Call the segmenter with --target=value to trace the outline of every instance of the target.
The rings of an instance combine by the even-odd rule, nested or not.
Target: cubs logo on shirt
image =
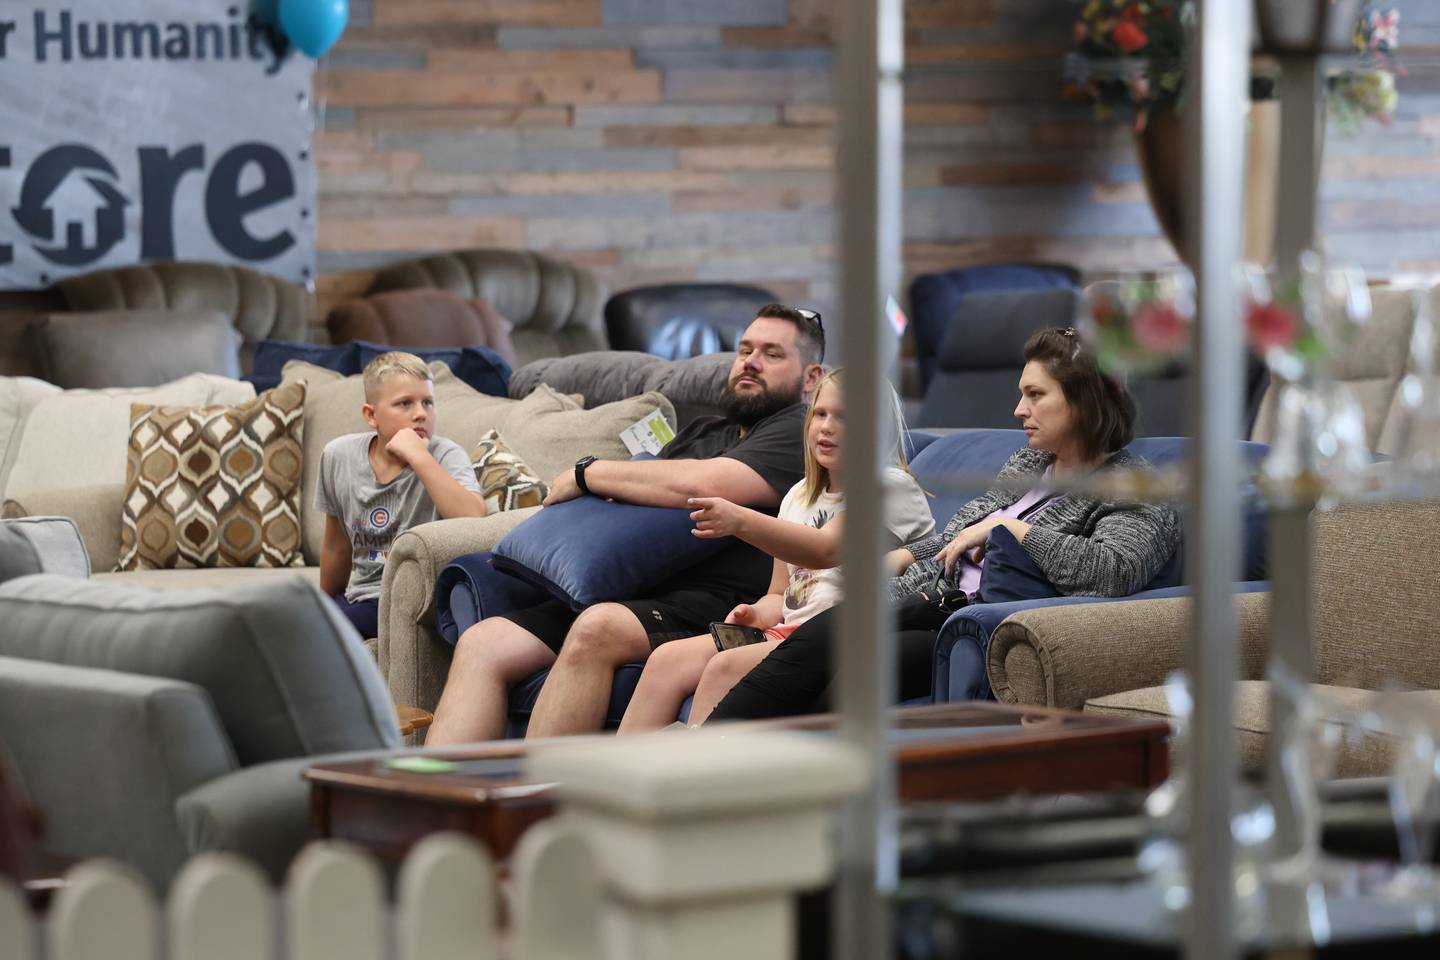
[[[368,520],[371,527],[378,530],[382,530],[387,527],[391,520],[391,515],[389,510],[383,507],[376,507],[370,511]]]

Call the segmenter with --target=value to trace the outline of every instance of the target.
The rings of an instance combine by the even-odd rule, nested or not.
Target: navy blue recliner
[[[918,275],[912,281],[910,291],[910,317],[915,338],[922,389],[928,391],[947,330],[956,318],[964,298],[975,293],[1051,290],[1059,288],[1072,289],[1079,286],[1081,275],[1076,268],[1062,264],[999,263],[965,267],[942,272]]]

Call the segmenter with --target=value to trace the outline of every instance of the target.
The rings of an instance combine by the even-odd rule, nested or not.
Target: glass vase
[[[1306,252],[1295,270],[1282,271],[1249,265],[1242,271],[1242,308],[1249,345],[1266,362],[1276,388],[1264,430],[1271,448],[1262,465],[1262,478],[1272,494],[1310,499],[1325,492],[1348,494],[1362,486],[1372,460],[1363,409],[1350,388],[1336,378],[1337,366],[1368,324],[1372,308],[1364,274],[1358,268],[1328,266],[1314,253]]]

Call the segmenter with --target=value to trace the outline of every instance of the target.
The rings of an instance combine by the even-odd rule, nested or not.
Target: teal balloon
[[[317,59],[324,55],[342,34],[348,19],[348,0],[279,0],[279,21],[281,29],[293,44],[304,53]]]

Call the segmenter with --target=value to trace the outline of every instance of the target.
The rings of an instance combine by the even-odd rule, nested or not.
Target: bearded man
[[[503,735],[510,687],[548,666],[550,671],[532,712],[526,736],[537,738],[602,730],[615,669],[624,663],[643,662],[654,648],[671,640],[705,633],[735,607],[765,593],[772,573],[772,558],[738,540],[709,561],[683,571],[653,589],[651,598],[595,604],[577,614],[560,600],[482,620],[461,635],[426,745],[496,739]],[[546,505],[590,494],[628,503],[681,508],[694,497],[718,497],[773,513],[786,491],[804,476],[803,401],[823,373],[824,336],[818,313],[772,303],[760,309],[738,344],[723,399],[727,415],[698,418],[679,433],[653,461],[603,461],[587,456],[552,482]]]

